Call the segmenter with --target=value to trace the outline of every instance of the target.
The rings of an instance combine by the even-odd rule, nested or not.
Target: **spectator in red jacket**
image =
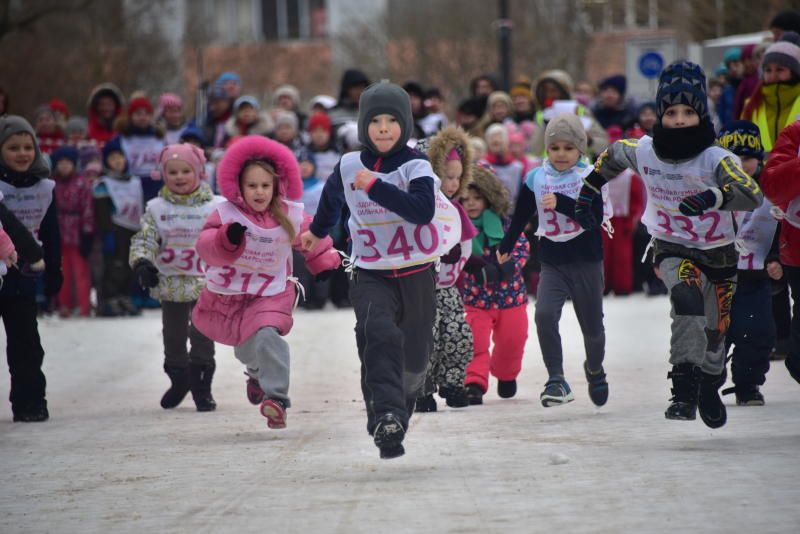
[[[761,186],[765,195],[783,213],[779,241],[780,260],[786,278],[791,289],[793,301],[791,329],[791,346],[785,362],[793,378],[800,383],[800,155],[800,122],[794,122],[783,130],[776,142],[761,178]]]
[[[88,131],[89,138],[97,142],[99,148],[118,134],[113,127],[115,119],[122,113],[124,105],[124,99],[121,92],[114,84],[105,83],[93,88],[88,103],[88,118],[89,122]]]

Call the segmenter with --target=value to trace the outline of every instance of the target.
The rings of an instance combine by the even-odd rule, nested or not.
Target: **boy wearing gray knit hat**
[[[498,259],[502,262],[508,261],[510,252],[523,229],[532,216],[538,212],[539,225],[536,231],[539,241],[540,278],[537,293],[535,319],[540,347],[549,378],[540,396],[541,405],[548,407],[561,405],[573,401],[574,397],[564,375],[563,356],[559,326],[561,311],[567,299],[571,299],[582,330],[586,352],[584,369],[592,402],[598,406],[604,405],[608,397],[608,385],[603,367],[605,340],[602,305],[604,285],[602,240],[599,226],[585,231],[574,218],[575,201],[583,184],[583,177],[589,170],[589,164],[584,157],[587,150],[587,136],[580,118],[574,114],[560,114],[549,121],[544,134],[547,156],[542,166],[529,172],[519,196],[511,224],[498,249]],[[598,220],[604,219],[603,199],[598,196],[591,207]]]

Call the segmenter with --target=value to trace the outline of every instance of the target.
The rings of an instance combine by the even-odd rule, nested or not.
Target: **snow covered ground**
[[[631,296],[606,300],[607,360],[611,394],[608,406],[598,410],[589,401],[581,368],[583,343],[570,307],[562,320],[567,375],[577,400],[568,406],[544,409],[537,399],[545,377],[532,322],[518,396],[510,401],[497,398],[493,385],[482,406],[453,411],[440,402],[440,413],[414,415],[403,458],[383,462],[365,430],[351,311],[299,312],[289,340],[293,350],[292,407],[286,431],[272,431],[245,398],[242,370],[229,347],[218,346],[215,395],[220,407],[213,413],[197,413],[190,398],[177,410],[164,411],[157,404],[168,382],[161,369],[160,313],[153,311],[138,319],[42,320],[51,420],[43,424],[12,423],[7,401],[0,410],[0,526],[1,532],[337,532],[678,532],[798,532],[800,528],[800,389],[780,362],[775,363],[764,388],[767,406],[736,408],[728,396],[729,420],[726,427],[712,432],[701,423],[664,420],[667,401],[668,301]],[[0,397],[7,399],[8,380],[0,380]]]

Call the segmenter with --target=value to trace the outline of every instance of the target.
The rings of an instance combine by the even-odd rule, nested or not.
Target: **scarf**
[[[484,243],[488,243],[489,247],[494,247],[500,243],[504,236],[502,221],[499,215],[487,208],[476,218],[471,219],[478,233],[472,240],[473,254],[479,257],[483,257],[483,251]]]
[[[716,135],[713,126],[709,119],[703,119],[698,126],[679,128],[665,128],[659,122],[653,127],[653,146],[657,156],[661,159],[680,161],[692,159],[716,142]]]

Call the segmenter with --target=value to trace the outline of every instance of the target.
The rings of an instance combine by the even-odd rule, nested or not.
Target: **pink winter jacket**
[[[262,327],[275,327],[283,336],[289,333],[293,323],[292,313],[297,290],[292,282],[287,281],[286,290],[276,295],[265,297],[246,294],[234,295],[223,295],[212,292],[207,288],[203,290],[193,311],[192,320],[197,329],[212,340],[228,345],[237,346],[242,344]],[[279,190],[284,198],[295,200],[302,192],[302,185],[293,154],[283,146],[276,147],[277,143],[259,136],[248,136],[237,142],[228,150],[217,171],[217,178],[220,192],[240,210],[251,223],[262,228],[275,228],[279,224],[268,212],[258,213],[248,208],[243,199],[238,184],[238,175],[245,162],[250,159],[262,158],[274,163],[280,176]],[[236,246],[227,239],[226,232],[229,224],[223,224],[216,209],[208,218],[198,239],[196,247],[199,255],[210,266],[221,266],[233,264],[244,251],[245,241]],[[308,230],[312,217],[305,214],[292,247],[303,254],[309,271],[313,274],[336,268],[340,265],[339,255],[333,247],[331,238],[325,238],[311,253],[302,249],[299,235]]]
[[[14,245],[9,235],[0,227],[0,261],[4,261],[10,258],[13,253],[15,249]]]

